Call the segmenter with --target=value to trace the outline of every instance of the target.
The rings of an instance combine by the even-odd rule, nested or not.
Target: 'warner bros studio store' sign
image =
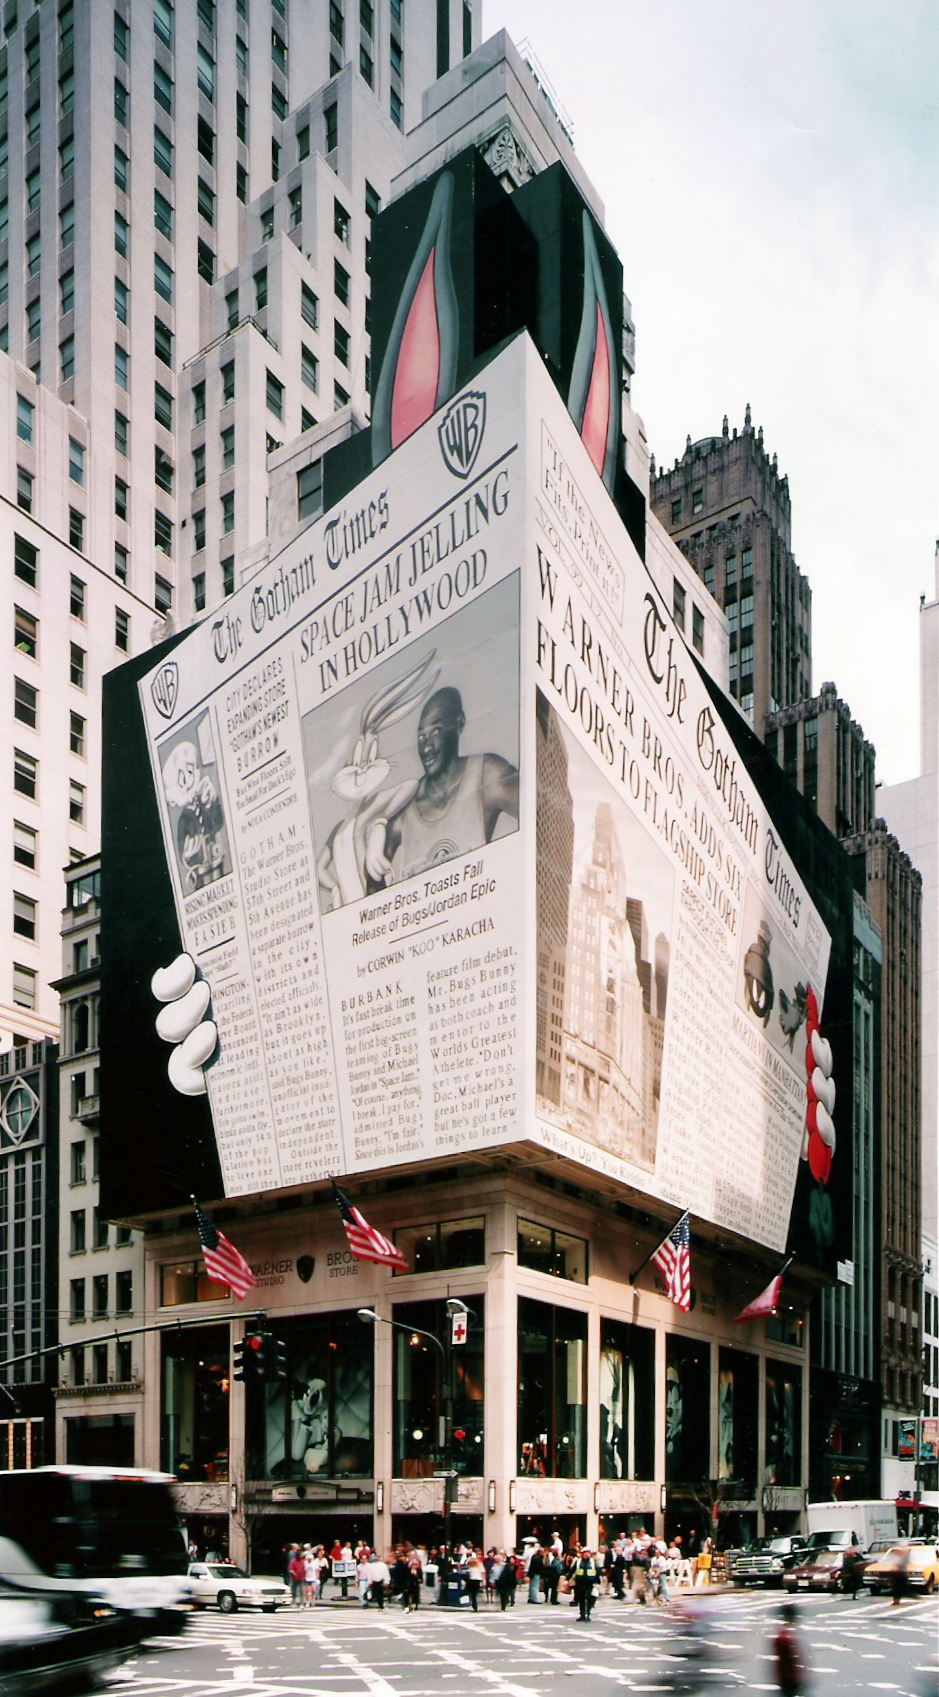
[[[207,1089],[227,1196],[529,1138],[778,1247],[785,1241],[805,1118],[805,1033],[765,1020],[752,995],[754,947],[782,985],[823,996],[830,939],[751,784],[564,407],[526,337],[517,338],[475,381],[472,455],[438,415],[141,678],[139,691],[183,950],[196,965],[163,989],[170,1009],[193,996],[197,1029],[174,1052],[178,1089]]]

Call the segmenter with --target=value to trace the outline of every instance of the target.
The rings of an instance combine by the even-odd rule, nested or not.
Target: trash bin
[[[438,1605],[448,1607],[471,1607],[467,1584],[468,1570],[464,1568],[451,1570],[447,1578],[441,1581],[438,1599]]]

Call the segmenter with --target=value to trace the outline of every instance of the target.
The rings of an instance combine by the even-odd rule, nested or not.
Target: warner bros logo
[[[486,395],[482,392],[469,391],[459,396],[447,409],[438,430],[441,449],[447,467],[457,477],[466,479],[475,464],[482,443],[486,419]]]
[[[166,662],[159,670],[151,681],[151,694],[156,709],[166,719],[171,718],[176,704],[178,692],[178,667],[176,662],[171,660]]]

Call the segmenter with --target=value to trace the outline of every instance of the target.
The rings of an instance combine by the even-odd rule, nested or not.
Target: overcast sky
[[[939,93],[939,0],[632,0],[484,0],[483,36],[504,27],[516,43],[527,37],[573,123],[576,152],[606,205],[606,229],[620,253],[638,336],[633,399],[659,464],[671,464],[691,439],[720,432],[723,416],[742,428],[746,402],[790,485],[793,551],[813,590],[813,689],[832,678],[877,750],[878,781],[899,782],[919,771],[918,605],[936,597],[934,550],[939,531]]]

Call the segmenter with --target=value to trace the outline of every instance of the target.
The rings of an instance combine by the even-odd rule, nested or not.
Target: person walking
[[[514,1606],[517,1581],[517,1574],[511,1552],[504,1552],[501,1568],[495,1582],[500,1601],[500,1606],[503,1613],[509,1607]]]
[[[530,1556],[528,1568],[528,1581],[529,1585],[528,1604],[538,1604],[542,1601],[541,1594],[541,1582],[545,1564],[541,1548],[536,1546]]]
[[[589,1621],[598,1587],[598,1569],[593,1553],[586,1549],[581,1549],[576,1560],[573,1579],[575,1599],[578,1605],[578,1620]]]
[[[486,1580],[486,1571],[480,1553],[471,1547],[466,1554],[466,1566],[467,1570],[466,1587],[470,1600],[473,1612],[478,1612],[478,1602],[479,1594]]]
[[[777,1685],[784,1697],[803,1697],[808,1688],[806,1670],[802,1659],[796,1625],[797,1615],[795,1605],[789,1601],[780,1607],[780,1624],[773,1642],[773,1652]]]
[[[406,1589],[407,1602],[406,1607],[406,1612],[416,1611],[420,1605],[420,1596],[423,1574],[419,1555],[414,1551],[408,1564],[408,1575]]]
[[[380,1611],[384,1609],[386,1589],[390,1584],[391,1580],[390,1570],[386,1561],[376,1555],[371,1561],[371,1601],[377,1604]]]
[[[290,1556],[288,1567],[291,1592],[291,1604],[295,1607],[303,1607],[305,1600],[305,1586],[306,1570],[304,1556],[298,1544],[293,1544],[290,1549]]]
[[[542,1579],[542,1587],[545,1601],[553,1605],[557,1605],[559,1600],[559,1588],[563,1565],[560,1553],[556,1553],[551,1549],[544,1552],[545,1569]]]

